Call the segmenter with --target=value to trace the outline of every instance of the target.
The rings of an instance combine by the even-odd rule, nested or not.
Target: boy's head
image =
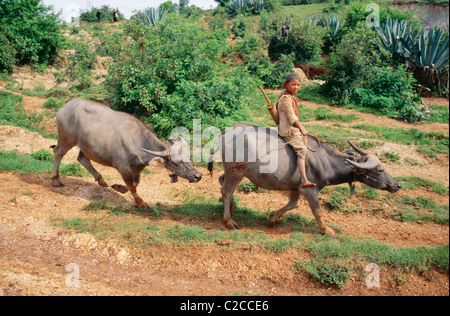
[[[301,78],[298,74],[294,73],[291,73],[286,76],[286,79],[282,86],[283,88],[287,90],[287,92],[294,95],[295,94],[299,91],[301,83]]]

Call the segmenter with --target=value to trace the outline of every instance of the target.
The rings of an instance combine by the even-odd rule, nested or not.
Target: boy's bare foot
[[[303,184],[302,183],[301,188],[309,188],[316,187],[316,184],[314,183],[308,182]]]

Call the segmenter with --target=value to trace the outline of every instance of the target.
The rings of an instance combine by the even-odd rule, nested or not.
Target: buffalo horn
[[[169,155],[167,150],[163,151],[152,151],[142,148],[141,149],[141,150],[150,154],[154,156],[163,158],[167,158]]]
[[[354,161],[350,159],[346,159],[347,162],[353,166],[359,169],[366,170],[371,170],[378,166],[378,160],[371,155],[370,154],[366,162],[361,163]]]
[[[350,141],[348,139],[347,141],[356,152],[363,156],[369,155],[368,154],[368,153],[360,149]]]

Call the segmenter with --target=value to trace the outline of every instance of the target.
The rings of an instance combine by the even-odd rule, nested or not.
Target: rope
[[[275,148],[271,149],[264,154],[254,159],[237,164],[220,170],[214,170],[210,172],[211,178],[213,174],[214,173],[225,170],[229,169],[239,167],[248,163],[257,161],[264,157],[274,150],[278,150],[293,141],[293,140],[284,143]],[[311,136],[316,138],[318,143],[319,144],[317,149],[311,149],[310,147],[306,146],[309,150],[313,152],[317,152],[321,147],[321,143],[323,142],[323,138],[317,132],[316,136],[312,135]]]

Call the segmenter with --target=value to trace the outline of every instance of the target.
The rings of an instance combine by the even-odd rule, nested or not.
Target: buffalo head
[[[170,145],[167,150],[163,151],[153,151],[141,148],[143,151],[148,153],[156,157],[153,161],[155,161],[163,166],[177,176],[179,176],[186,179],[190,182],[196,182],[200,181],[202,177],[201,173],[197,171],[190,160],[190,152],[189,147],[187,143],[184,139],[180,137],[179,140],[169,139]]]
[[[372,187],[377,189],[384,190],[394,193],[401,189],[401,185],[388,173],[375,155],[366,152],[362,150],[349,141],[348,142],[359,155],[359,156],[353,154],[352,159],[345,159],[352,169],[355,175],[355,179]]]

